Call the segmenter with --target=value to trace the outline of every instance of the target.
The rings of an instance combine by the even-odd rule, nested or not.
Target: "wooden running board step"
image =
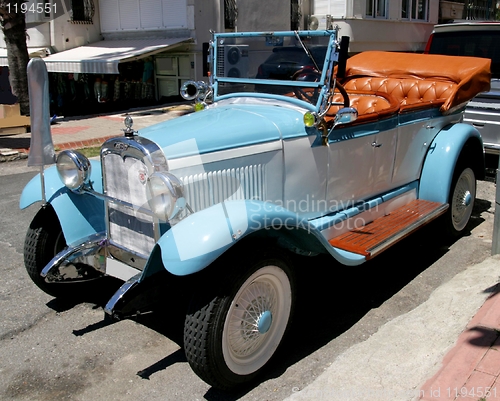
[[[329,243],[334,247],[365,256],[368,260],[426,224],[443,214],[448,208],[448,204],[444,204],[423,200],[417,199],[404,206],[397,209],[387,215],[380,217],[360,228],[345,233],[330,240]]]

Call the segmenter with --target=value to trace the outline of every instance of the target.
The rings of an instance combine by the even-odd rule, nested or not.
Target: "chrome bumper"
[[[42,270],[41,275],[47,283],[62,282],[72,282],[85,281],[103,276],[106,272],[106,251],[107,239],[105,233],[97,233],[87,238],[80,244],[73,246],[69,246],[55,256]]]

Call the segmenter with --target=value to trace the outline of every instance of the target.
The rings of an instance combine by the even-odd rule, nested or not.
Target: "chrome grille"
[[[103,166],[105,173],[106,194],[111,197],[131,203],[135,207],[130,207],[120,204],[108,203],[109,237],[115,243],[141,255],[148,256],[154,247],[155,242],[153,216],[141,210],[149,210],[146,194],[146,188],[147,166],[141,161],[131,157],[122,158],[120,154],[109,153],[103,159]]]
[[[188,203],[194,211],[198,211],[227,200],[255,199],[266,200],[265,179],[265,165],[259,164],[236,168],[220,170],[182,177],[181,180],[184,186],[184,192]]]

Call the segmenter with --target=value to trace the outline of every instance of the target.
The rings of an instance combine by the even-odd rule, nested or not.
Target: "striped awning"
[[[48,54],[49,50],[45,47],[37,47],[35,48],[28,48],[28,53],[30,57],[44,57]],[[8,66],[7,53],[7,49],[5,48],[0,48],[0,67],[4,66]]]
[[[136,60],[165,51],[178,45],[192,41],[192,38],[185,38],[118,40],[105,40],[63,51],[50,55],[44,58],[48,72],[73,73],[112,74],[119,74],[118,64],[124,62]]]

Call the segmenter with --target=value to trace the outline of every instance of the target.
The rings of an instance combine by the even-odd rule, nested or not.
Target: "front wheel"
[[[450,189],[449,203],[450,207],[446,216],[446,228],[448,233],[453,236],[458,236],[463,233],[471,217],[476,195],[476,179],[474,171],[469,167],[462,165],[458,165],[453,178],[451,190]]]
[[[87,269],[89,273],[87,281],[69,282],[47,282],[41,275],[42,270],[51,261],[54,256],[67,247],[63,232],[57,216],[55,212],[50,205],[42,207],[31,223],[27,231],[24,246],[24,259],[26,271],[33,282],[42,290],[48,294],[61,299],[72,300],[78,300],[94,298],[104,293],[108,283],[103,278],[100,273],[96,272],[91,268]]]
[[[184,346],[187,358],[194,372],[206,382],[217,388],[228,390],[251,380],[260,372],[274,354],[290,324],[294,300],[294,283],[291,267],[283,256],[268,254],[257,261],[244,263],[244,256],[239,257],[246,266],[241,266],[242,262],[234,263],[231,269],[241,271],[241,276],[222,286],[220,291],[216,291],[214,296],[198,297],[194,301],[186,316],[184,331]]]
[[[61,285],[47,283],[40,275],[43,269],[57,253],[61,251],[66,247],[66,243],[58,218],[52,208],[46,206],[41,209],[35,217],[27,231],[24,246],[24,261],[27,272],[32,281],[41,289],[48,294],[56,297],[64,295]]]

